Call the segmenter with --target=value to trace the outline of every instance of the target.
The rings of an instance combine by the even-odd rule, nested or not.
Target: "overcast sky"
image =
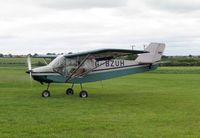
[[[122,48],[131,49],[130,45],[135,45],[135,49],[142,49],[144,44],[146,45],[152,42],[159,42],[166,43],[167,47],[164,55],[200,55],[200,0],[0,0],[0,53],[26,54],[31,53],[46,53],[51,52],[60,53],[77,52],[96,49],[97,48]]]

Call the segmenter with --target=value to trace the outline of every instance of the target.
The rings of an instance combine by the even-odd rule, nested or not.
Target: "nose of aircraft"
[[[29,74],[33,72],[32,70],[27,70],[26,73]]]
[[[26,71],[27,75],[28,74],[34,75],[34,73],[46,73],[53,72],[53,71],[52,67],[51,67],[47,65],[48,66],[39,67],[29,70]]]
[[[53,71],[52,67],[51,67],[47,65],[48,66],[38,67],[31,70],[26,71],[29,73],[46,73],[53,72]]]

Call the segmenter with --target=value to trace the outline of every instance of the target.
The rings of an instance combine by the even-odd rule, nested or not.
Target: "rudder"
[[[150,43],[149,46],[144,50],[149,52],[150,53],[145,53],[138,56],[138,57],[135,61],[139,63],[150,63],[148,64],[154,63],[160,61],[163,54],[165,48],[165,44],[163,43]]]

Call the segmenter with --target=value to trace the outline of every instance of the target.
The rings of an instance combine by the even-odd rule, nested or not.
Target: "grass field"
[[[89,91],[89,97],[86,99],[81,99],[77,96],[80,90],[79,86],[75,87],[76,94],[71,97],[65,95],[65,89],[70,85],[63,85],[53,84],[51,87],[52,96],[46,99],[41,97],[41,91],[47,87],[35,82],[30,88],[29,77],[25,72],[26,69],[21,67],[0,67],[0,137],[4,138],[33,137],[37,138],[42,137],[55,137],[59,138],[64,137],[114,137],[174,137],[187,138],[200,137],[200,67],[163,67],[153,72],[128,76],[111,80],[103,81],[103,89],[100,82],[85,84],[83,88]]]
[[[27,62],[27,58],[0,58],[0,63],[5,64],[11,63],[12,64],[26,64]],[[33,64],[34,64],[40,61],[42,62],[43,60],[39,58],[33,58],[31,59],[32,63]]]
[[[27,58],[22,58],[24,57],[20,58],[1,58],[0,56],[0,67],[23,67],[27,65]],[[43,59],[39,58],[33,58],[31,59],[32,65],[33,66],[38,66],[39,63],[39,65],[43,64],[44,65],[45,63]],[[48,62],[51,60],[47,60]]]

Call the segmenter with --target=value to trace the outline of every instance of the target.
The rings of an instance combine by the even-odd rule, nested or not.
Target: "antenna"
[[[144,46],[144,52],[146,48],[146,47],[145,43],[143,46]]]
[[[131,45],[132,50],[134,50],[135,45]]]

